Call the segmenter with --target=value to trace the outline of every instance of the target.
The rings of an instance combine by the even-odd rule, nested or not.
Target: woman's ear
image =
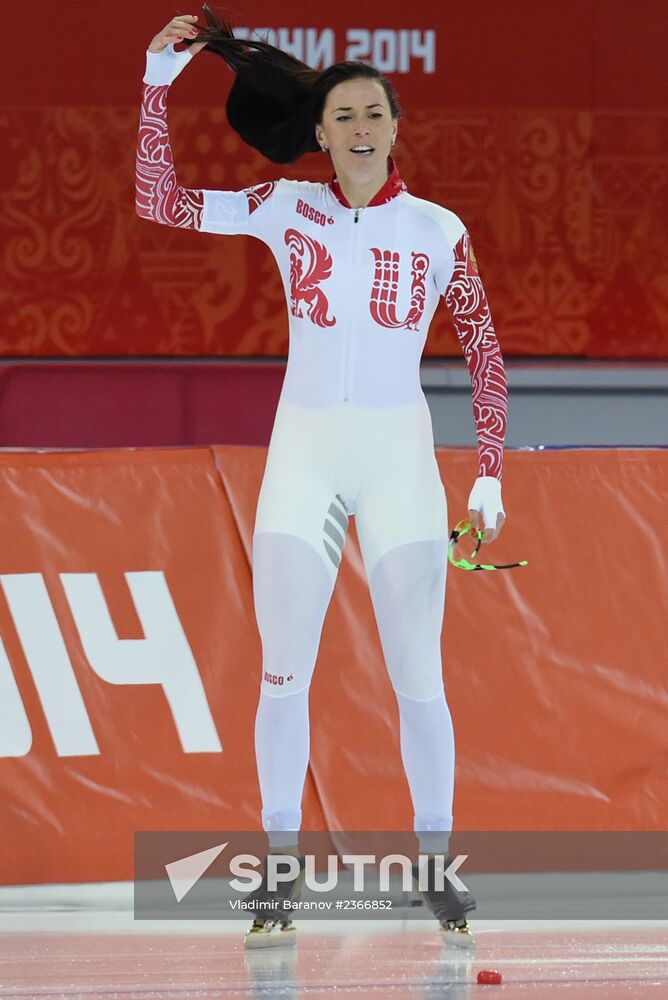
[[[321,147],[325,149],[327,144],[325,139],[322,127],[320,124],[316,124],[315,129],[316,140]]]

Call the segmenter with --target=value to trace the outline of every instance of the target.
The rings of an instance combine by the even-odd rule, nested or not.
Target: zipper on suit
[[[343,364],[343,402],[350,402],[352,387],[352,374],[354,345],[353,328],[356,316],[355,310],[356,298],[356,278],[359,273],[357,266],[358,245],[359,241],[357,224],[360,218],[363,208],[357,208],[354,213],[352,246],[351,253],[351,307],[346,334]]]

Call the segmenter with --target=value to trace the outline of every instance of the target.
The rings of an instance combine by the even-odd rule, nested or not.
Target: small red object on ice
[[[501,984],[502,980],[502,976],[498,971],[492,970],[481,970],[477,976],[477,982],[482,985],[495,984]]]

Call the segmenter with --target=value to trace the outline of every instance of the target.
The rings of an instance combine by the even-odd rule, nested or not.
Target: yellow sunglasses
[[[448,548],[448,557],[451,564],[458,568],[471,571],[485,570],[489,571],[515,568],[528,565],[528,561],[525,560],[508,564],[492,564],[474,563],[465,558],[458,558],[455,554],[455,548],[461,538],[470,533],[474,532],[477,540],[475,548],[469,559],[474,559],[477,555],[483,540],[484,531],[480,529],[474,530],[470,520],[463,519],[456,524],[450,536]]]

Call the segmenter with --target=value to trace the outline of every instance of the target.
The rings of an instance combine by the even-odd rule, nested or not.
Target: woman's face
[[[362,77],[340,83],[328,93],[323,111],[322,120],[316,127],[316,136],[321,147],[328,148],[337,174],[342,173],[363,179],[386,169],[386,162],[397,133],[398,121],[392,118],[390,107],[383,86],[378,80]]]

